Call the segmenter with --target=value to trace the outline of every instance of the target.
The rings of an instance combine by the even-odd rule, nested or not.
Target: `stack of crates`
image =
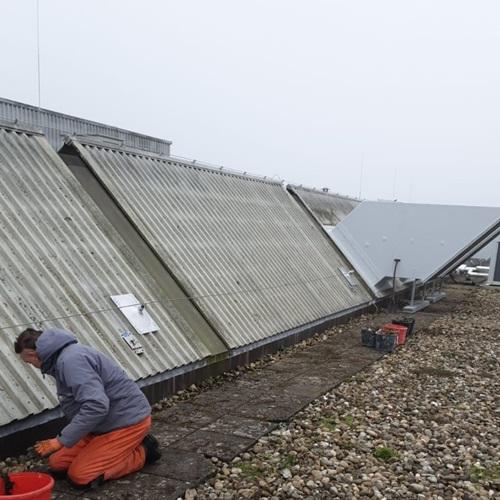
[[[405,318],[393,319],[392,322],[393,324],[405,326],[408,328],[407,335],[407,337],[411,336],[414,332],[415,323],[415,319],[413,318],[403,317]]]
[[[404,318],[400,319],[396,319],[389,323],[384,324],[380,329],[376,330],[373,328],[362,328],[361,333],[361,340],[363,346],[370,347],[374,347],[378,350],[387,352],[391,352],[399,345],[403,345],[406,341],[407,337],[413,334],[414,330],[415,322],[414,318]]]
[[[385,323],[381,328],[382,331],[386,333],[395,333],[397,336],[397,345],[402,345],[405,343],[407,334],[408,328],[407,326],[400,325],[392,323]]]

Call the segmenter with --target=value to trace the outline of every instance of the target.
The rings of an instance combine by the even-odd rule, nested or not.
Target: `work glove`
[[[35,443],[34,447],[37,453],[41,456],[47,456],[57,451],[63,447],[60,441],[56,437],[51,439],[45,440]]]

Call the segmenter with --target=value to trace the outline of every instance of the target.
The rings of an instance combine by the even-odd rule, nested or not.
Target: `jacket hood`
[[[46,373],[51,374],[52,371],[60,351],[69,345],[78,342],[74,335],[69,331],[61,329],[50,329],[48,330],[44,330],[36,342],[36,351],[42,362],[42,373]]]

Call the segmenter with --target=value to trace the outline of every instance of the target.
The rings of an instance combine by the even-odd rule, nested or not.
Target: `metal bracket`
[[[142,346],[135,336],[130,332],[126,331],[121,334],[122,338],[137,355],[140,355],[144,353],[144,350]]]
[[[352,270],[347,270],[347,269],[343,267],[339,267],[338,269],[339,271],[346,280],[351,287],[354,287],[359,285],[359,283],[355,275],[355,271],[351,269]]]

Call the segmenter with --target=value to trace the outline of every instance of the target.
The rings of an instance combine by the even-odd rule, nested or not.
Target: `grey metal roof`
[[[160,327],[159,332],[138,336],[145,350],[144,356],[137,356],[119,336],[124,330],[134,331],[109,297],[116,294],[133,293],[142,303],[162,299],[161,289],[133,255],[43,136],[0,127],[0,294],[2,305],[0,309],[0,426],[52,407],[58,403],[48,379],[43,380],[35,369],[19,361],[13,352],[13,340],[28,324],[43,328],[62,327],[74,331],[82,342],[92,345],[116,359],[137,380],[211,355],[203,342],[180,316],[172,303],[147,303],[146,308]]]
[[[331,231],[332,238],[353,264],[355,268],[377,296],[384,295],[392,286],[392,278],[394,267],[394,259],[400,259],[397,269],[397,276],[402,284],[418,279],[424,283],[438,277],[443,277],[496,237],[500,231],[500,208],[401,203],[397,202],[375,202],[365,201],[354,210]]]
[[[288,188],[292,190],[305,204],[314,214],[321,223],[326,226],[335,226],[355,208],[361,203],[361,200],[335,193],[325,192],[321,190],[306,188],[299,186],[289,185]]]
[[[63,145],[66,136],[80,134],[106,136],[114,145],[121,144],[138,149],[158,154],[169,155],[170,151],[171,141],[161,139],[92,121],[37,107],[23,103],[0,98],[0,120],[13,123],[15,125],[41,129],[56,151]]]
[[[316,221],[296,202],[280,183],[182,163],[74,140],[73,144],[85,162],[96,175],[179,281],[217,331],[231,347],[242,346],[371,300],[371,295],[362,283],[351,288],[342,271],[351,267],[340,254]]]

